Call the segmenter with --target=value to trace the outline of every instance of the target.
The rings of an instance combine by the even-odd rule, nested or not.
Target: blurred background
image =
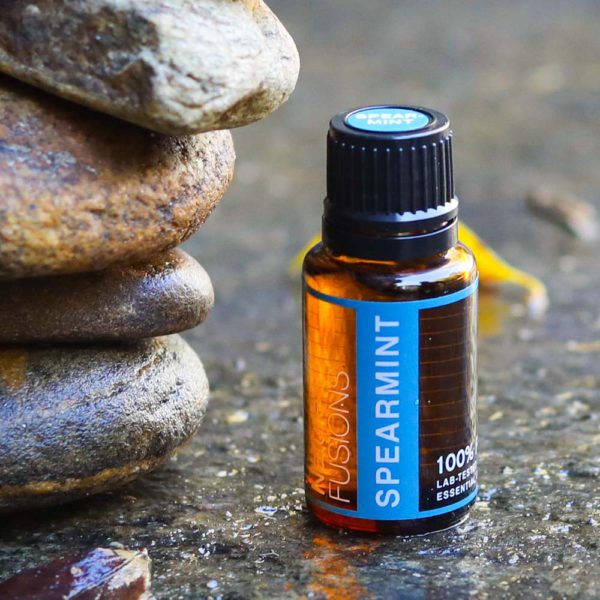
[[[599,152],[600,124],[600,5],[593,0],[461,1],[434,1],[276,0],[269,3],[298,43],[302,65],[299,84],[291,100],[266,121],[234,133],[238,155],[236,176],[228,194],[199,236],[187,245],[212,275],[219,301],[208,323],[196,334],[212,341],[203,354],[232,357],[257,341],[290,341],[290,329],[296,330],[295,346],[300,345],[298,307],[291,299],[295,292],[285,279],[288,261],[319,229],[325,186],[325,138],[329,118],[337,112],[360,105],[376,103],[412,103],[436,108],[449,114],[455,135],[455,166],[462,218],[509,260],[546,279],[551,289],[555,270],[573,271],[578,259],[568,257],[590,250],[527,211],[524,199],[529,190],[545,185],[571,191],[595,203],[600,185]],[[569,284],[572,296],[587,283],[575,278]]]
[[[504,257],[547,283],[551,306],[543,321],[529,320],[517,293],[481,296],[480,370],[480,499],[465,530],[403,543],[346,541],[288,513],[256,539],[279,555],[250,583],[220,588],[253,590],[277,597],[277,581],[292,581],[301,598],[308,589],[314,598],[435,598],[491,597],[594,598],[600,500],[598,496],[600,387],[598,357],[600,330],[600,244],[583,242],[527,209],[526,195],[541,186],[571,192],[597,208],[600,200],[600,4],[595,0],[444,1],[272,0],[270,4],[297,42],[302,62],[299,84],[290,101],[265,121],[234,133],[238,157],[234,183],[213,217],[188,246],[211,274],[217,295],[216,308],[206,324],[188,336],[207,364],[214,394],[209,414],[215,434],[204,456],[213,464],[236,464],[214,453],[223,441],[242,452],[249,447],[261,457],[259,472],[238,482],[228,480],[224,498],[277,498],[274,506],[286,506],[282,496],[302,486],[301,324],[299,283],[287,274],[290,259],[319,229],[325,188],[325,139],[329,118],[339,111],[371,103],[410,103],[437,108],[449,115],[454,131],[454,163],[462,219]],[[248,422],[233,430],[225,423],[231,406],[248,412]],[[258,482],[266,487],[257,493],[246,487]]]
[[[217,304],[205,325],[185,335],[205,362],[213,392],[205,423],[193,442],[168,467],[117,492],[55,511],[51,519],[18,520],[11,526],[12,568],[18,567],[21,546],[41,547],[47,554],[61,550],[61,539],[86,547],[117,541],[150,549],[157,598],[434,599],[519,597],[538,598],[597,598],[598,571],[600,374],[598,368],[600,329],[598,242],[585,243],[528,210],[525,196],[540,185],[566,190],[597,206],[600,187],[600,3],[596,0],[444,0],[270,0],[270,6],[295,38],[302,62],[299,84],[290,101],[264,121],[234,132],[238,158],[233,184],[207,225],[185,245],[212,276]],[[330,117],[341,110],[372,103],[411,103],[439,109],[449,115],[455,135],[454,164],[462,218],[505,258],[545,280],[552,303],[544,321],[529,320],[518,295],[503,292],[482,302],[482,316],[492,321],[480,341],[480,497],[466,526],[435,536],[407,540],[352,537],[314,525],[303,510],[301,312],[299,279],[288,274],[289,261],[319,229],[325,186],[325,138]]]

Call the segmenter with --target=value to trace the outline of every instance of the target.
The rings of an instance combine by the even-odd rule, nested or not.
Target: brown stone
[[[299,72],[299,58],[294,42],[277,18],[261,0],[171,0],[164,2],[141,0],[46,0],[34,2],[11,2],[3,4],[0,22],[0,70],[69,99],[163,133],[179,135],[240,126],[263,118],[285,101],[294,89]]]
[[[580,240],[587,242],[593,242],[598,238],[600,227],[598,219],[598,213],[595,206],[585,201],[569,191],[546,186],[541,186],[530,191],[525,198],[528,209],[537,216],[561,228]]]
[[[151,337],[184,331],[195,326],[204,320],[214,303],[214,292],[208,275],[198,262],[181,250],[175,249],[156,256],[152,261],[129,266],[117,267],[102,271],[0,282],[0,344],[41,342],[45,343],[93,341]]]
[[[208,385],[202,364],[192,349],[177,335],[133,343],[105,346],[58,347],[43,349],[12,348],[0,351],[0,512],[64,502],[110,489],[129,481],[158,466],[179,446],[191,437],[201,422],[207,404]]]
[[[51,96],[3,76],[0,83],[0,279],[99,270],[113,265],[142,261],[183,241],[200,227],[224,193],[232,176],[235,157],[230,133],[226,131],[176,138],[159,135]]]

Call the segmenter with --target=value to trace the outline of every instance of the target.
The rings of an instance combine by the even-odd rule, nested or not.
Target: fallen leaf
[[[115,548],[97,548],[92,551],[67,558],[62,558],[32,569],[25,570],[0,583],[0,598],[14,600],[56,600],[68,598],[70,600],[151,600],[150,585],[150,561],[146,550],[132,551]]]
[[[529,313],[534,317],[539,317],[546,312],[549,302],[545,285],[541,280],[511,265],[502,258],[484,242],[467,226],[462,221],[459,225],[459,240],[473,251],[476,258],[479,272],[481,285],[493,287],[499,284],[512,284],[522,288],[526,291],[526,302]]]

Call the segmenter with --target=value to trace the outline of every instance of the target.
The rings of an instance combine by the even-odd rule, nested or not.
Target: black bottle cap
[[[323,219],[323,242],[334,252],[362,258],[381,260],[398,260],[419,258],[445,251],[457,242],[457,217],[458,201],[454,194],[452,155],[452,135],[447,117],[438,111],[414,106],[379,105],[362,108],[338,114],[330,122],[327,151],[327,194]]]

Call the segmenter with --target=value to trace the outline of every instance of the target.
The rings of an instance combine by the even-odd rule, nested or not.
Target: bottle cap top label
[[[384,107],[367,108],[356,111],[347,116],[345,120],[347,125],[353,128],[360,130],[381,133],[398,133],[418,130],[426,127],[432,122],[432,117],[426,113],[407,108],[397,107]]]

